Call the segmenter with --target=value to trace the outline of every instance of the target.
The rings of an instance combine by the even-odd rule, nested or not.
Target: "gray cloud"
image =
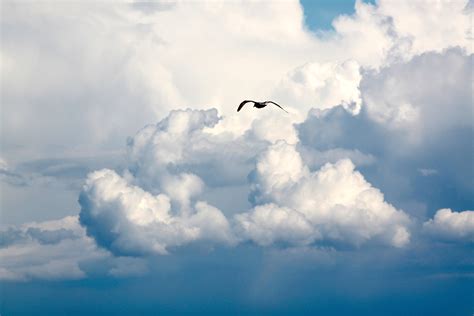
[[[369,180],[386,194],[388,200],[401,206],[408,212],[423,220],[432,216],[430,210],[442,208],[446,205],[463,209],[468,208],[472,202],[474,191],[471,179],[474,175],[474,171],[471,162],[474,158],[472,148],[472,109],[470,104],[471,84],[469,68],[473,55],[468,55],[458,47],[439,53],[426,53],[416,57],[409,61],[392,65],[375,72],[364,73],[360,87],[364,104],[360,115],[353,116],[346,112],[342,107],[324,111],[312,110],[306,120],[297,126],[303,153],[308,150],[323,152],[338,150],[357,151],[374,158],[371,164],[360,164],[360,170]],[[436,170],[436,176],[426,177],[417,170]],[[424,204],[421,209],[411,209],[414,204]]]
[[[111,256],[109,252],[97,247],[95,241],[87,236],[85,230],[80,224],[77,216],[70,216],[55,221],[32,222],[10,227],[0,230],[0,281],[28,281],[32,279],[54,280],[63,279],[75,280],[93,276],[101,276],[128,277],[144,274],[148,269],[147,263],[140,259]]]

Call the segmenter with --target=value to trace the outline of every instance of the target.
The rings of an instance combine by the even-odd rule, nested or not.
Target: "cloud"
[[[348,245],[369,247],[373,244],[403,247],[418,235],[410,218],[414,215],[421,223],[433,215],[428,213],[445,205],[466,210],[472,203],[472,82],[469,19],[464,2],[409,2],[401,4],[382,0],[375,5],[357,2],[355,14],[335,19],[333,32],[313,34],[303,26],[303,11],[298,1],[246,3],[177,3],[172,5],[88,4],[5,4],[1,25],[3,32],[0,75],[10,80],[1,82],[1,105],[9,120],[2,119],[2,157],[0,168],[2,183],[2,214],[10,220],[26,208],[31,216],[54,216],[42,209],[60,208],[62,213],[77,214],[77,207],[60,199],[75,200],[56,187],[43,191],[51,183],[67,183],[69,195],[79,179],[87,174],[80,196],[80,214],[55,224],[15,226],[0,233],[0,275],[12,279],[45,278],[81,278],[95,273],[120,276],[145,272],[148,266],[136,257],[172,252],[179,247],[200,243],[231,246],[250,241],[262,246],[283,245],[291,248],[329,246],[335,251]],[[422,229],[439,239],[471,240],[469,213],[439,211]],[[237,115],[234,110],[243,97],[263,100],[273,95],[291,112],[246,108]],[[156,122],[143,128],[127,141],[125,163],[116,158],[124,139],[146,123]],[[236,202],[249,192],[252,205]],[[83,162],[89,158],[105,157],[101,162]],[[15,191],[10,187],[32,186]],[[113,151],[115,159],[105,156]],[[176,110],[190,106],[196,109]]]
[[[0,281],[7,281],[56,280],[75,280],[98,276],[113,276],[118,278],[136,276],[148,272],[148,263],[140,258],[114,256],[102,248],[97,247],[95,240],[87,236],[85,228],[80,225],[78,216],[69,216],[57,220],[27,223],[0,228]]]
[[[320,34],[311,33],[304,25],[304,13],[299,2],[295,0],[275,3],[267,2],[252,3],[228,2],[220,4],[181,2],[171,5],[162,2],[155,4],[103,3],[89,4],[5,3],[1,27],[3,31],[1,75],[9,81],[2,81],[2,110],[9,113],[9,120],[2,120],[3,147],[12,160],[60,156],[66,150],[84,150],[94,153],[121,146],[123,139],[147,123],[165,116],[170,110],[190,106],[201,109],[215,107],[225,115],[230,114],[243,97],[264,99],[273,94],[291,102],[292,107],[320,106],[326,108],[337,104],[338,100],[347,105],[355,101],[357,111],[360,103],[357,88],[359,67],[377,69],[397,60],[406,60],[428,51],[439,51],[455,45],[472,51],[468,38],[470,15],[464,12],[467,1],[429,3],[423,2],[396,4],[392,1],[380,1],[375,5],[357,1],[354,15],[341,15],[333,21],[334,31]],[[378,45],[365,45],[368,41]],[[200,25],[194,29],[188,25]]]
[[[265,142],[255,137],[244,137],[240,134],[236,137],[228,130],[223,130],[219,124],[223,121],[219,116],[216,109],[202,110],[194,110],[188,109],[173,111],[156,125],[149,125],[138,132],[134,137],[129,139],[127,147],[127,157],[129,169],[141,186],[149,190],[161,186],[161,181],[171,182],[165,176],[182,172],[191,172],[205,179],[207,185],[220,185],[245,181],[245,174],[249,172],[252,167],[253,154],[265,146]],[[170,185],[164,184],[164,188]]]
[[[376,158],[372,154],[368,154],[364,153],[357,149],[334,148],[326,150],[318,150],[304,145],[298,144],[297,148],[303,159],[311,170],[318,169],[326,163],[328,162],[335,163],[340,160],[347,158],[351,160],[356,166],[368,166],[376,163]]]
[[[423,141],[430,137],[438,136],[438,133],[446,133],[449,129],[467,127],[471,126],[471,120],[465,115],[471,111],[470,98],[472,85],[469,79],[471,75],[468,67],[472,62],[472,55],[458,47],[448,49],[439,53],[430,52],[421,54],[406,62],[393,64],[378,71],[364,74],[361,84],[362,96],[369,118],[392,129],[396,129],[400,132],[406,132],[409,137],[406,141],[416,144]]]
[[[320,63],[312,62],[296,68],[286,75],[276,88],[275,97],[279,100],[288,104],[298,104],[298,107],[307,109],[314,108],[324,109],[336,106],[341,105],[354,114],[358,114],[361,108],[361,100],[359,88],[359,84],[361,77],[359,64],[355,61],[346,61],[341,64],[333,63]]]
[[[230,245],[249,239],[263,246],[281,242],[288,245],[308,244],[321,240],[359,245],[371,241],[402,247],[409,242],[408,217],[384,201],[383,194],[367,182],[346,156],[361,157],[366,160],[372,159],[357,151],[337,150],[325,152],[306,150],[307,161],[319,161],[321,169],[312,173],[297,150],[300,145],[292,144],[294,134],[286,135],[291,142],[259,138],[255,122],[239,136],[222,130],[219,124],[226,119],[219,117],[217,110],[187,110],[171,111],[166,118],[154,125],[149,125],[128,140],[127,153],[129,167],[120,175],[114,171],[105,169],[90,173],[80,195],[80,218],[89,235],[97,240],[98,244],[115,254],[136,256],[168,253],[170,249],[196,242],[203,242]],[[242,209],[233,211],[234,218],[202,200],[203,192],[216,183],[215,177],[220,177],[219,187],[231,186],[237,183],[246,183],[251,189],[249,198],[256,208],[248,212]],[[276,125],[269,125],[269,133],[278,129]],[[260,120],[273,120],[272,116],[264,117]],[[326,164],[329,159],[337,160],[332,164]],[[229,172],[236,173],[229,178]]]
[[[320,234],[311,223],[306,218],[302,213],[286,207],[280,207],[275,204],[270,203],[257,206],[253,211],[247,213],[237,214],[235,218],[238,224],[237,229],[239,235],[246,239],[250,239],[260,245],[264,246],[268,246],[278,242],[293,245],[304,245],[313,243],[317,239],[321,239]]]
[[[449,47],[458,46],[467,48],[472,54],[472,47],[470,47],[468,35],[471,15],[463,10],[468,6],[470,1],[442,1],[435,3],[428,1],[423,1],[396,3],[389,0],[383,0],[378,2],[377,11],[385,15],[390,16],[393,23],[393,31],[397,33],[400,37],[409,38],[411,43],[409,52],[411,56],[423,53],[429,51],[435,51],[439,52]],[[450,23],[447,21],[455,21],[455,23]]]
[[[362,113],[370,108],[370,116],[385,118],[380,124],[403,125],[412,119],[409,140],[445,124],[437,118],[432,125],[425,118],[430,106],[419,106],[415,86],[421,86],[424,93],[431,93],[423,80],[438,68],[437,76],[446,72],[450,78],[458,73],[468,74],[469,62],[460,58],[442,56],[432,61],[419,76],[414,76],[410,69],[421,68],[427,56],[396,70],[368,75],[368,70],[385,69],[431,51],[441,53],[449,47],[458,46],[468,54],[472,51],[468,36],[470,15],[463,10],[468,1],[394,5],[384,0],[374,5],[358,2],[354,14],[341,16],[334,21],[334,30],[327,33],[312,33],[303,25],[304,13],[298,0],[275,3],[267,2],[250,4],[237,2],[210,5],[206,2],[144,5],[122,3],[112,4],[58,4],[6,3],[3,7],[1,68],[2,82],[1,109],[6,114],[2,118],[2,158],[17,165],[32,163],[61,183],[57,188],[48,190],[37,183],[31,188],[18,189],[17,185],[30,185],[29,176],[11,166],[9,175],[1,174],[7,216],[17,222],[51,218],[74,214],[75,208],[68,177],[103,168],[118,168],[116,162],[94,166],[69,159],[78,156],[94,158],[122,150],[123,140],[148,123],[160,120],[173,109],[191,107],[198,109],[216,108],[225,117],[210,129],[226,131],[238,138],[249,129],[255,138],[272,142],[282,139],[295,144],[300,139],[292,123],[302,123],[310,106],[325,108],[336,106],[339,101],[346,105],[362,101]],[[224,170],[222,161],[233,161],[234,154],[221,155],[213,161],[209,158],[191,173],[210,180],[210,165],[219,167],[221,176],[206,184],[215,187],[231,181],[245,185],[244,173],[252,168],[251,156],[246,164],[234,163]],[[231,115],[242,98],[268,99],[272,96],[284,100],[293,116],[282,118],[268,110],[239,112],[239,116]],[[345,150],[358,150],[364,155],[377,156],[364,148],[333,146]],[[393,92],[388,82],[393,82],[404,91],[400,97]],[[387,100],[376,95],[381,89],[394,100]],[[420,164],[413,168],[440,169],[436,166]],[[435,81],[436,91],[446,91],[444,86]],[[414,85],[403,85],[412,78],[420,78]],[[442,107],[447,118],[452,108]],[[352,154],[351,158],[359,167],[359,161]],[[448,82],[470,82],[466,80],[457,79]],[[184,172],[192,167],[181,164]],[[417,134],[415,126],[426,131]],[[259,145],[249,151],[263,150]],[[74,189],[80,187],[75,178]],[[459,117],[465,122],[468,114]],[[188,25],[200,25],[195,30]],[[368,41],[378,45],[365,45]]]
[[[211,243],[232,244],[236,241],[231,225],[221,211],[204,201],[200,201],[200,197],[209,185],[219,187],[246,183],[246,177],[253,167],[255,154],[267,146],[268,141],[260,138],[253,130],[254,125],[240,136],[236,136],[226,131],[222,131],[219,125],[221,120],[216,109],[204,110],[187,110],[172,111],[166,118],[154,125],[148,125],[127,141],[127,155],[128,167],[121,176],[114,171],[105,169],[90,174],[84,186],[79,200],[81,207],[80,218],[89,235],[95,238],[99,244],[116,254],[127,255],[162,254],[167,253],[169,248],[185,245],[193,242],[206,241]],[[293,128],[290,121],[288,125]]]
[[[96,247],[93,239],[87,237],[84,230],[79,224],[77,217],[70,216],[59,220],[40,222],[27,223],[20,226],[14,226],[1,231],[0,258],[0,279],[5,280],[54,279],[83,279],[86,275],[80,267],[80,262],[107,256],[106,252]]]
[[[351,115],[340,106],[324,110],[316,109],[310,110],[307,118],[296,126],[300,142],[298,147],[306,163],[313,168],[323,164],[316,159],[326,152],[328,161],[335,162],[335,158],[328,155],[331,153],[341,158],[351,158],[368,180],[383,191],[390,201],[422,221],[432,217],[431,210],[442,208],[446,204],[462,209],[470,207],[474,190],[471,179],[474,175],[474,171],[471,162],[473,158],[472,141],[473,126],[470,119],[472,115],[471,96],[471,75],[468,71],[473,55],[459,48],[452,48],[441,52],[433,52],[425,53],[407,61],[401,61],[382,68],[376,71],[364,71],[360,85],[363,107],[358,115]],[[436,176],[426,177],[420,170],[436,170]],[[411,110],[407,111],[407,104]]]
[[[474,242],[474,211],[469,211],[469,210],[457,212],[453,211],[450,209],[439,209],[436,213],[433,219],[431,219],[423,224],[424,231],[431,236],[436,239],[452,241],[457,241]]]
[[[285,231],[290,229],[282,226],[275,219],[282,218],[283,214],[292,213],[287,225],[294,225],[293,230],[298,230],[301,226],[306,238],[302,238],[304,244],[318,236],[323,239],[358,245],[373,239],[399,247],[406,245],[409,241],[410,235],[408,229],[410,221],[405,213],[396,209],[385,201],[382,193],[370,185],[359,172],[355,171],[353,163],[347,159],[340,160],[334,164],[328,163],[315,172],[310,172],[294,146],[287,144],[282,140],[269,147],[259,158],[253,176],[251,200],[256,204],[274,203],[284,209],[267,204],[265,212],[265,207],[258,207],[248,215],[236,217],[247,232],[248,236],[259,243],[266,244],[269,237],[258,233],[258,227],[263,224],[261,231],[268,231],[270,226],[277,231],[281,229]],[[312,229],[304,228],[305,224]]]
[[[196,202],[193,206],[193,210],[187,210],[180,209],[178,214],[172,213],[170,196],[163,194],[154,195],[136,186],[129,184],[127,180],[111,170],[104,169],[90,174],[85,184],[79,200],[81,206],[80,221],[86,228],[89,235],[95,238],[98,244],[108,249],[116,255],[139,255],[156,253],[161,254],[167,253],[167,248],[179,246],[198,240],[205,240],[227,244],[232,242],[232,237],[227,220],[220,211],[204,202]],[[186,199],[190,193],[189,191],[183,193]]]
[[[27,180],[29,179],[25,179],[25,177],[11,169],[9,165],[5,160],[0,158],[0,178],[2,182],[5,182],[11,185],[16,186],[22,186],[26,185],[28,181]]]

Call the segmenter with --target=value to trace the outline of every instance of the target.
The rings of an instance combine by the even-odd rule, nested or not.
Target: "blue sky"
[[[331,25],[333,20],[338,16],[343,14],[346,15],[350,15],[354,13],[354,1],[349,0],[327,1],[310,1],[304,0],[300,2],[304,9],[305,18],[305,22],[308,27],[312,30],[316,32],[320,30],[328,30],[333,29]],[[374,3],[374,1],[364,1],[370,3]]]
[[[465,1],[434,5],[419,1],[353,1],[330,1],[137,3],[93,4],[2,3],[1,36],[1,79],[0,198],[0,315],[183,315],[312,315],[316,314],[397,315],[403,314],[466,315],[474,313],[473,255],[474,225],[472,69],[472,6]],[[244,99],[275,100],[289,112],[270,106],[260,110],[247,105],[237,114],[236,107]]]

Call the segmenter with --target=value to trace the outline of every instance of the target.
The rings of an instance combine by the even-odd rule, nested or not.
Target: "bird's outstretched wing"
[[[246,103],[255,103],[255,101],[249,100],[245,100],[243,101],[242,101],[238,107],[237,112],[239,112]]]
[[[267,104],[269,103],[273,104],[277,106],[281,109],[287,113],[288,113],[285,109],[278,104],[272,101],[266,101],[263,103]]]

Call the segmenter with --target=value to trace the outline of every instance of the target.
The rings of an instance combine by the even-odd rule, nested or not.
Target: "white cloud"
[[[358,245],[373,239],[399,247],[406,245],[409,241],[410,234],[408,228],[410,221],[407,215],[402,211],[397,210],[385,201],[382,193],[368,183],[360,173],[354,170],[354,166],[349,159],[341,160],[334,164],[328,163],[314,173],[309,171],[295,147],[281,141],[271,146],[259,157],[253,177],[252,190],[253,200],[255,204],[274,203],[278,207],[266,207],[275,212],[274,218],[281,218],[280,214],[287,214],[294,211],[295,220],[290,221],[287,225],[295,224],[294,230],[306,223],[310,223],[309,227],[314,226],[310,236],[316,232],[324,239]],[[272,226],[277,232],[280,228],[278,220],[274,225],[271,211],[263,209],[259,206],[249,214],[236,216],[237,221],[248,231],[247,235],[258,243],[264,244],[276,237],[270,237],[258,231],[266,232]],[[261,219],[264,215],[268,217],[266,221]],[[306,241],[311,239],[307,237]]]
[[[207,185],[212,186],[246,182],[246,174],[252,169],[255,154],[266,146],[266,140],[259,139],[258,132],[251,130],[246,135],[245,133],[250,127],[237,136],[219,126],[220,122],[226,120],[220,118],[216,109],[204,110],[193,110],[189,109],[173,111],[165,118],[156,125],[148,125],[137,133],[134,137],[129,139],[127,149],[127,157],[129,168],[138,184],[147,190],[153,191],[157,188],[164,189],[171,193],[179,188],[171,188],[173,181],[179,181],[179,179],[172,180],[175,175],[181,172],[193,173],[203,179]],[[270,134],[272,130],[278,130],[280,126],[271,126],[264,132]],[[297,136],[291,121],[286,123],[293,131],[293,137]],[[194,178],[195,188],[202,186],[197,184],[198,180]]]
[[[233,244],[239,240],[250,239],[263,246],[279,242],[290,244],[309,244],[321,239],[359,245],[370,240],[403,247],[409,240],[408,226],[409,220],[405,214],[384,201],[382,193],[367,183],[361,174],[355,171],[351,160],[340,160],[333,165],[328,163],[316,172],[311,172],[294,145],[284,140],[259,140],[255,133],[256,123],[241,136],[237,137],[217,128],[220,119],[216,110],[186,110],[171,112],[169,116],[156,124],[147,126],[128,141],[128,157],[129,167],[122,176],[111,170],[100,170],[89,175],[81,194],[81,222],[100,245],[117,254],[140,255],[153,253],[164,254],[171,248],[201,241],[224,244]],[[199,201],[208,184],[213,182],[215,177],[226,177],[226,172],[238,171],[235,176],[245,183],[251,170],[250,165],[256,169],[250,174],[251,199],[256,208],[247,214],[239,210],[232,212],[237,214],[231,224],[221,211],[205,202]],[[320,164],[332,157],[357,156],[358,152],[340,150],[330,154],[308,151],[305,156],[318,155]],[[221,182],[219,186],[231,185],[237,180],[230,177],[230,181]],[[292,141],[294,136],[290,133],[286,138]],[[268,130],[277,130],[279,126],[272,126]],[[201,173],[210,168],[211,173]]]
[[[457,1],[445,0],[433,2],[428,0],[395,2],[390,0],[382,0],[378,2],[378,12],[390,16],[393,22],[393,31],[397,33],[400,37],[404,37],[410,39],[410,55],[420,54],[428,51],[441,51],[448,47],[459,46],[467,49],[472,53],[472,45],[468,37],[469,31],[472,27],[471,23],[472,15],[464,10],[468,5],[469,0],[461,1]]]
[[[453,211],[450,209],[439,209],[436,213],[433,219],[431,219],[423,224],[424,230],[433,237],[442,240],[461,241],[474,242],[474,211],[469,211],[469,210],[458,212]]]
[[[334,49],[342,49],[350,52],[352,58],[364,66],[370,68],[376,68],[402,60],[408,60],[419,54],[431,51],[441,51],[449,47],[460,46],[472,53],[472,46],[468,37],[470,30],[470,21],[472,13],[467,14],[464,9],[469,1],[438,1],[434,3],[430,1],[404,1],[400,3],[389,0],[381,0],[375,5],[368,4],[361,1],[356,1],[356,14],[352,16],[341,15],[332,22],[338,36],[333,40],[338,44]],[[366,45],[366,43],[374,43],[374,45]]]
[[[81,224],[85,226],[89,235],[95,238],[98,244],[108,249],[115,254],[122,255],[167,254],[168,248],[182,245],[199,240],[228,244],[233,243],[233,236],[226,218],[220,211],[204,202],[195,203],[192,210],[188,209],[172,210],[170,197],[162,193],[154,195],[136,186],[129,184],[127,180],[111,170],[104,169],[89,174],[80,197],[81,210],[80,217]],[[190,192],[183,192],[185,200],[189,197]],[[184,197],[178,195],[178,200]],[[184,202],[189,203],[189,199]]]
[[[315,108],[324,109],[333,107],[337,105],[342,105],[348,110],[354,114],[358,114],[361,108],[361,101],[360,92],[358,88],[361,77],[357,61],[347,61],[341,64],[331,63],[322,63],[312,62],[299,67],[291,71],[280,83],[276,88],[276,98],[290,104],[297,104],[299,108],[306,109]]]
[[[468,1],[406,2],[381,1],[376,5],[357,2],[355,15],[338,17],[333,23],[335,31],[316,35],[303,26],[304,14],[300,2],[293,0],[277,2],[227,2],[218,4],[203,2],[179,2],[173,5],[140,5],[124,3],[60,3],[5,3],[3,7],[2,30],[1,74],[6,80],[2,81],[2,110],[9,113],[8,120],[2,120],[2,140],[8,159],[25,159],[64,154],[65,150],[103,151],[107,147],[117,148],[125,137],[150,121],[162,117],[172,109],[190,106],[197,108],[217,107],[227,117],[243,98],[267,99],[272,93],[290,102],[289,106],[306,111],[306,105],[328,107],[338,102],[359,104],[357,86],[359,65],[365,68],[378,68],[391,62],[396,54],[406,60],[423,52],[457,46],[470,50],[472,46],[468,39],[470,15],[463,10]],[[277,84],[290,74],[304,74],[306,84],[301,87],[294,79],[280,92]],[[25,148],[16,148],[14,144],[25,144]],[[408,114],[413,104],[407,103]]]
[[[272,200],[277,195],[282,194],[281,199],[286,195],[286,189],[300,182],[300,180],[306,178],[309,173],[309,169],[305,166],[301,157],[294,147],[283,141],[279,141],[265,151],[257,162],[255,176],[257,181],[252,184],[252,190],[255,191],[256,202]]]
[[[309,244],[320,238],[320,234],[312,224],[308,221],[304,215],[292,209],[272,204],[266,204],[255,207],[253,212],[238,214],[234,217],[238,223],[237,230],[242,238],[253,240],[258,244],[263,246],[267,246],[277,242],[281,242],[296,245],[302,245]]]
[[[163,182],[163,190],[172,200],[176,200],[179,204],[181,212],[189,212],[191,205],[191,198],[198,195],[202,192],[204,185],[203,181],[194,174],[182,173],[176,176],[168,176],[164,178]]]

